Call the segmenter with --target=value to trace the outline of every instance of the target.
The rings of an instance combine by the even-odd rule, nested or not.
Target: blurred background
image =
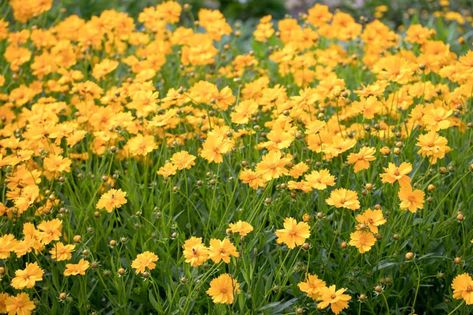
[[[384,20],[393,26],[398,26],[413,18],[422,19],[427,19],[437,15],[447,16],[461,24],[460,22],[472,24],[471,16],[473,15],[473,0],[189,0],[187,1],[177,1],[182,4],[187,3],[191,5],[195,14],[202,7],[219,9],[231,21],[241,20],[246,21],[270,14],[276,19],[283,17],[287,14],[295,16],[317,3],[327,4],[334,9],[338,8],[348,12],[357,17],[363,16],[370,20],[376,17]],[[112,8],[127,12],[131,15],[136,17],[143,8],[162,2],[161,0],[61,0],[60,5],[70,14],[77,14],[85,18],[98,14],[104,10]]]

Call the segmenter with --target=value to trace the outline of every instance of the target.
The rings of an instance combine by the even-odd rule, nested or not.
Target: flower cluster
[[[283,313],[295,306],[297,315],[310,307],[339,314],[355,303],[360,311],[387,313],[401,303],[430,312],[447,309],[446,295],[473,305],[473,280],[466,271],[471,261],[468,230],[471,205],[473,53],[466,45],[446,42],[445,30],[412,24],[397,32],[379,20],[358,21],[348,14],[317,3],[298,19],[289,17],[276,21],[268,15],[261,18],[251,34],[243,27],[229,24],[221,12],[210,9],[199,9],[195,21],[190,7],[171,0],[144,9],[135,20],[123,11],[107,10],[87,20],[74,14],[43,26],[37,18],[51,8],[52,0],[9,1],[13,20],[0,19],[0,225],[0,314],[119,312],[168,313],[221,313],[224,309],[212,304],[231,304],[231,313]],[[446,281],[454,277],[450,261],[462,273],[454,278],[450,290]],[[439,300],[440,306],[425,302],[430,294]],[[386,8],[378,7],[377,16],[383,16]],[[447,20],[462,18],[452,13]],[[367,297],[373,286],[376,294]]]

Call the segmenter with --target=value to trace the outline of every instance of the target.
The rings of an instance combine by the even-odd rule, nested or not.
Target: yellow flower
[[[199,23],[209,34],[213,39],[219,41],[223,35],[227,35],[231,33],[232,30],[230,26],[225,20],[225,18],[221,12],[217,10],[201,9],[198,13]]]
[[[150,135],[144,136],[140,134],[130,139],[129,139],[124,148],[124,150],[132,156],[136,157],[141,156],[145,156],[154,150],[157,146],[155,142],[154,137]]]
[[[305,176],[305,179],[308,184],[314,189],[320,190],[324,190],[329,186],[331,186],[335,185],[335,178],[334,176],[330,174],[329,170],[325,169],[321,169],[323,170],[317,171],[315,170]]]
[[[218,277],[213,279],[210,283],[210,288],[205,292],[211,297],[213,302],[217,304],[232,304],[234,300],[234,295],[240,292],[240,288],[239,283],[228,274],[223,274]]]
[[[331,206],[334,206],[338,208],[345,208],[353,210],[356,210],[360,208],[360,203],[358,200],[358,196],[356,192],[342,188],[331,191],[330,198],[326,199],[326,203]]]
[[[5,302],[6,308],[6,312],[10,315],[18,314],[19,315],[27,315],[31,314],[36,307],[34,302],[30,300],[28,294],[24,293],[20,293],[15,296],[10,296],[6,298]]]
[[[356,216],[356,221],[360,224],[358,224],[357,228],[361,228],[365,226],[373,233],[377,233],[378,231],[378,226],[385,224],[387,222],[384,217],[383,214],[382,210],[374,210],[368,209],[363,212],[363,213]]]
[[[307,294],[308,296],[314,300],[318,300],[321,296],[320,291],[322,288],[326,287],[326,283],[322,280],[317,277],[317,275],[308,274],[305,282],[300,282],[298,285],[299,289],[303,292]]]
[[[289,217],[284,220],[284,228],[276,231],[277,240],[275,241],[279,244],[284,243],[290,249],[292,249],[303,244],[310,235],[310,228],[308,224],[304,222],[298,222],[293,218]]]
[[[417,151],[421,156],[428,157],[431,164],[436,164],[437,161],[444,158],[446,153],[450,152],[451,148],[447,145],[448,141],[445,137],[439,136],[435,131],[431,131],[423,135],[419,135],[417,144],[416,145],[421,148]]]
[[[158,169],[157,174],[162,176],[165,178],[167,178],[171,176],[176,174],[177,169],[176,165],[170,162],[168,162]]]
[[[38,225],[38,229],[40,232],[40,236],[41,242],[45,245],[58,240],[62,234],[62,221],[58,219],[54,219],[47,221],[43,221]]]
[[[154,270],[156,266],[156,262],[158,261],[158,256],[150,251],[146,251],[138,255],[132,262],[131,266],[135,269],[136,273],[143,273],[147,270],[145,269],[151,270],[149,271]]]
[[[352,246],[356,247],[360,253],[364,253],[369,251],[376,242],[376,239],[372,233],[368,231],[359,230],[350,234],[350,240],[349,244]]]
[[[408,209],[410,212],[415,213],[417,209],[422,209],[424,205],[424,199],[425,193],[421,190],[413,190],[410,184],[402,185],[398,194],[401,201],[400,206],[401,209]]]
[[[252,189],[256,189],[260,187],[264,187],[267,182],[262,176],[262,174],[261,174],[249,169],[245,169],[240,171],[239,178],[242,182],[249,185]]]
[[[201,265],[208,260],[209,256],[209,251],[207,247],[202,243],[202,238],[192,237],[190,239],[186,240],[183,246],[183,254],[185,258],[185,262],[191,264],[191,266],[196,267]]]
[[[119,64],[117,61],[108,59],[103,59],[102,61],[94,66],[92,73],[93,76],[98,80],[102,79],[104,76],[116,69]]]
[[[195,161],[196,157],[190,154],[186,151],[179,151],[181,152],[174,153],[171,158],[172,163],[173,163],[178,170],[186,169],[190,169],[195,163]]]
[[[6,234],[0,237],[0,259],[6,259],[10,256],[11,250],[12,252],[17,242],[13,234]]]
[[[347,290],[343,288],[338,290],[337,291],[335,285],[331,285],[330,287],[325,287],[321,288],[320,293],[320,301],[317,305],[317,308],[324,309],[330,306],[332,311],[336,314],[338,314],[344,309],[348,307],[348,303],[351,299],[351,296],[343,293]]]
[[[272,25],[271,20],[272,19],[271,15],[267,15],[267,16],[262,17],[253,34],[256,41],[262,42],[266,42],[274,33],[275,32]]]
[[[55,243],[53,248],[50,250],[51,258],[54,260],[59,261],[70,260],[72,256],[72,252],[75,248],[75,245],[71,244],[64,245],[62,242],[58,242],[56,243]]]
[[[473,280],[471,276],[467,273],[463,273],[455,277],[452,282],[451,286],[453,290],[453,295],[454,299],[463,299],[467,305],[473,304]]]
[[[283,158],[280,151],[271,151],[262,157],[262,160],[257,164],[256,168],[256,172],[260,174],[264,179],[268,181],[274,179],[276,179],[283,175],[287,175],[288,171],[286,167],[290,162],[290,158],[285,157]]]
[[[0,314],[2,314],[7,313],[6,306],[6,300],[10,297],[9,294],[5,293],[0,293]]]
[[[109,191],[102,195],[96,205],[97,210],[98,209],[104,209],[109,213],[113,211],[114,209],[119,208],[123,205],[127,203],[126,194],[126,192],[124,192],[120,189],[116,190],[117,189],[110,189]]]
[[[228,138],[224,135],[218,134],[220,133],[216,131],[212,131],[207,134],[207,138],[203,144],[202,148],[200,152],[201,157],[205,159],[209,162],[222,163],[223,161],[223,154],[227,153],[232,149],[234,144],[233,140]]]
[[[68,277],[69,276],[81,275],[85,275],[87,269],[89,268],[90,264],[87,260],[81,259],[80,260],[77,264],[66,264],[66,267],[64,272],[64,276]]]
[[[211,239],[209,249],[209,257],[214,263],[218,263],[222,260],[228,264],[231,256],[235,257],[239,257],[239,253],[233,244],[227,239],[221,240],[215,239]]]
[[[252,226],[247,222],[239,220],[235,223],[233,223],[229,224],[229,229],[228,227],[227,232],[236,233],[238,233],[242,238],[246,236],[251,232],[253,231],[253,226]]]
[[[20,0],[10,0],[9,2],[13,10],[13,14],[15,19],[20,22],[25,23],[32,18],[40,15],[44,12],[48,11],[51,7],[53,2],[52,0],[31,0],[27,2]]]
[[[289,171],[289,175],[294,178],[298,178],[304,174],[309,168],[309,167],[306,163],[302,162],[300,162],[292,167]]]
[[[15,278],[12,279],[11,285],[16,289],[20,290],[26,288],[33,288],[36,282],[41,281],[43,278],[44,272],[39,266],[36,262],[34,263],[27,263],[25,269],[21,270],[15,270]]]
[[[397,166],[393,163],[389,163],[387,168],[383,168],[385,172],[380,175],[383,183],[387,183],[394,184],[397,180],[401,185],[403,184],[410,183],[410,179],[408,175],[412,170],[412,164],[407,162],[404,162]]]
[[[354,164],[354,172],[357,173],[362,170],[368,169],[371,161],[373,161],[376,159],[374,155],[376,151],[376,149],[372,147],[362,147],[358,153],[351,153],[348,157],[347,162],[350,164]]]

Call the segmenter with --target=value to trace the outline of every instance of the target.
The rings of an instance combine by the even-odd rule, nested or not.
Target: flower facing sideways
[[[321,296],[320,292],[322,288],[326,287],[326,283],[322,280],[317,277],[317,275],[308,274],[306,281],[302,282],[299,283],[298,286],[301,291],[305,293],[311,298],[314,300],[318,300]]]
[[[453,290],[453,295],[454,299],[463,299],[467,305],[469,305],[473,304],[473,280],[469,274],[468,273],[464,273],[455,277],[451,285],[451,286]]]
[[[235,223],[231,223],[227,229],[227,233],[229,232],[234,233],[238,233],[242,238],[246,236],[251,232],[253,231],[253,226],[252,226],[247,222],[239,220]]]
[[[331,206],[335,206],[337,208],[345,208],[353,210],[356,210],[360,208],[360,204],[357,193],[353,191],[342,188],[331,191],[330,198],[326,199],[326,203]]]
[[[64,276],[85,275],[86,270],[89,268],[90,264],[87,260],[82,259],[76,264],[66,264],[66,268],[64,272]]]

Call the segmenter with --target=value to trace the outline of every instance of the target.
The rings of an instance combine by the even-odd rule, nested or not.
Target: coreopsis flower
[[[215,239],[211,239],[209,249],[208,248],[209,258],[215,263],[219,263],[222,259],[227,265],[230,261],[231,256],[235,257],[239,257],[239,254],[235,246],[227,239],[221,240]]]
[[[239,283],[228,274],[223,274],[218,277],[213,279],[210,283],[210,288],[206,292],[212,299],[213,303],[220,304],[232,304],[234,300],[234,296],[240,292],[240,288]]]
[[[34,185],[28,185],[22,189],[21,189],[20,193],[18,197],[14,199],[14,203],[18,213],[20,215],[26,211],[36,200],[39,196],[40,190],[39,192],[39,188],[37,185],[33,184]]]
[[[90,263],[86,260],[84,259],[80,259],[79,263],[74,264],[70,263],[71,264],[66,264],[66,267],[64,272],[64,276],[69,277],[67,276],[84,275],[89,267],[90,267]]]
[[[369,251],[376,242],[376,239],[374,235],[369,231],[359,230],[350,234],[350,240],[349,244],[352,246],[356,247],[360,253],[364,253]]]
[[[306,280],[303,282],[298,283],[298,287],[301,291],[305,293],[311,298],[314,300],[317,300],[321,298],[320,290],[325,287],[326,287],[326,283],[322,280],[317,277],[317,275],[308,274]]]
[[[51,179],[58,176],[62,173],[64,172],[66,173],[70,172],[70,167],[72,162],[69,158],[65,158],[60,155],[51,155],[47,157],[46,157],[43,162],[43,166],[45,171],[45,174],[48,179]]]
[[[212,131],[207,134],[207,138],[203,144],[200,153],[201,157],[205,159],[209,162],[222,163],[223,161],[223,155],[227,153],[232,149],[234,145],[234,141],[216,131]]]
[[[358,153],[352,153],[348,155],[347,162],[350,164],[354,164],[354,172],[357,173],[362,170],[368,169],[370,165],[370,162],[375,160],[376,159],[374,155],[376,153],[376,149],[372,147],[362,147],[359,151]]]
[[[9,22],[2,18],[1,20],[0,18],[0,40],[7,38],[9,30],[8,31]],[[5,77],[1,76],[0,81],[0,86],[2,86],[4,82],[4,78]]]
[[[25,23],[32,18],[38,16],[47,11],[51,8],[53,1],[51,0],[31,0],[26,3],[21,0],[9,0],[10,5],[13,10],[13,15],[16,20],[20,22]]]
[[[201,265],[206,262],[209,258],[209,250],[202,242],[202,238],[192,237],[190,239],[186,240],[182,247],[183,249],[183,254],[185,258],[185,262],[189,263],[192,267],[196,267]]]
[[[156,11],[159,18],[164,20],[168,23],[175,23],[179,21],[180,16],[182,9],[181,5],[178,2],[174,1],[166,1],[156,6]]]
[[[158,261],[158,256],[150,251],[146,251],[142,253],[137,255],[136,257],[132,262],[131,266],[135,269],[136,273],[143,273],[147,270],[154,270],[156,266],[156,262]]]
[[[233,110],[231,114],[231,119],[233,123],[238,124],[248,124],[248,123],[254,114],[255,115],[258,111],[258,103],[253,100],[244,100],[240,102],[233,108]]]
[[[262,176],[262,174],[261,174],[249,169],[245,169],[240,171],[239,178],[243,183],[248,184],[251,188],[256,189],[260,187],[264,187],[267,182]]]
[[[219,41],[222,36],[230,34],[232,30],[230,26],[226,21],[225,18],[221,12],[217,10],[204,9],[200,9],[198,13],[199,23],[209,34],[213,39]]]
[[[119,64],[117,61],[109,59],[104,59],[99,63],[97,64],[93,67],[92,74],[97,80],[101,80],[102,78],[116,69]]]
[[[287,184],[287,188],[290,190],[300,190],[304,192],[309,192],[313,190],[313,188],[311,184],[307,181],[305,180],[301,180],[303,181],[289,181]]]
[[[66,245],[61,242],[57,242],[49,252],[51,254],[51,258],[56,261],[61,261],[70,260],[72,257],[72,253],[75,248],[75,244],[68,244]]]
[[[267,181],[281,177],[283,175],[287,175],[288,171],[286,167],[291,161],[291,159],[287,157],[283,157],[281,151],[271,151],[262,157],[262,160],[257,164],[256,168],[256,172],[260,174]]]
[[[314,189],[321,190],[325,190],[327,187],[335,185],[335,177],[329,173],[331,172],[327,169],[323,169],[319,171],[315,170],[305,176],[305,181]]]
[[[2,293],[4,292],[0,293],[0,313],[5,314],[3,313],[7,313],[6,308],[6,301],[9,296],[9,294],[7,293]]]
[[[33,288],[36,282],[43,280],[44,271],[43,271],[36,262],[34,263],[27,263],[25,269],[20,269],[15,271],[15,277],[12,279],[11,284],[15,289],[20,290],[27,288]]]
[[[340,189],[336,189],[331,192],[330,197],[325,200],[328,205],[333,206],[337,208],[345,208],[353,210],[356,210],[360,208],[360,204],[357,193],[353,191],[342,188]]]
[[[321,301],[317,303],[317,309],[326,309],[329,305],[333,313],[338,314],[344,309],[348,308],[348,304],[351,299],[351,296],[343,293],[347,290],[343,288],[336,291],[336,285],[332,285],[328,287],[322,287],[320,290],[320,296],[319,301]]]
[[[28,49],[23,47],[19,47],[15,45],[8,45],[6,49],[5,50],[4,56],[10,65],[11,70],[14,71],[18,71],[20,67],[21,66],[26,63],[31,59],[31,53]]]
[[[139,156],[145,156],[151,152],[156,149],[157,146],[153,136],[149,135],[144,136],[140,134],[130,139],[129,139],[124,148],[125,151],[132,156],[136,157]]]
[[[177,170],[177,166],[173,163],[172,162],[168,162],[158,169],[157,174],[164,177],[165,178],[167,178],[176,174]]]
[[[17,242],[14,235],[12,234],[6,234],[0,237],[0,259],[7,259],[10,255],[10,254],[14,247]]]
[[[126,192],[124,192],[120,189],[110,189],[110,190],[103,194],[100,198],[96,205],[97,210],[98,209],[104,209],[109,213],[127,203],[126,194]]]
[[[42,221],[37,227],[40,232],[39,237],[40,235],[41,242],[45,245],[58,240],[62,234],[62,221],[58,219],[51,219],[53,220]]]
[[[131,97],[132,101],[126,105],[127,107],[136,111],[136,115],[139,117],[147,117],[151,113],[155,113],[158,109],[158,103],[159,93],[151,90],[138,90],[133,93]],[[148,137],[148,140],[151,144],[154,139]]]
[[[30,299],[27,293],[19,293],[14,296],[8,296],[5,300],[5,309],[6,313],[10,314],[27,315],[32,314],[33,310],[35,310],[36,306],[34,302]]]
[[[448,141],[446,138],[439,135],[434,131],[431,131],[426,134],[420,135],[417,140],[419,141],[415,144],[421,148],[417,151],[421,156],[429,158],[430,164],[436,164],[438,159],[443,159],[446,153],[450,152],[451,148],[447,145]]]
[[[172,163],[175,165],[178,170],[186,169],[190,169],[194,164],[195,166],[195,161],[196,157],[190,154],[186,151],[179,151],[181,152],[174,153],[171,158]]]
[[[268,15],[261,18],[253,34],[256,41],[262,42],[266,42],[275,32],[272,23],[271,24],[272,16]]]
[[[423,44],[427,42],[435,33],[435,30],[425,27],[419,24],[413,24],[407,29],[406,34],[406,41],[413,43]]]
[[[251,232],[253,231],[253,226],[251,225],[247,222],[239,220],[235,223],[231,223],[227,229],[227,232],[235,233],[239,234],[242,238],[246,236]]]
[[[298,178],[304,174],[309,168],[309,167],[306,163],[302,162],[300,162],[292,167],[289,171],[289,176],[293,177],[294,178]]]
[[[308,224],[304,222],[297,222],[293,217],[289,217],[284,220],[284,229],[278,229],[275,234],[276,234],[277,238],[276,242],[279,244],[284,244],[290,249],[292,249],[303,244],[310,235],[310,228]]]
[[[453,279],[451,286],[453,290],[453,299],[463,299],[467,305],[473,304],[473,280],[471,276],[467,273],[462,274],[458,275]]]
[[[393,163],[389,163],[387,167],[384,168],[384,172],[380,175],[383,183],[388,183],[393,184],[397,181],[402,185],[406,183],[410,183],[410,178],[408,175],[412,170],[412,164],[408,162],[402,162],[398,167]]]
[[[358,224],[357,228],[360,229],[364,227],[368,228],[372,233],[378,233],[378,227],[386,223],[387,222],[384,217],[383,214],[382,210],[374,210],[368,209],[363,212],[363,213],[356,216],[355,218],[358,223]]]
[[[422,190],[416,189],[414,190],[410,184],[401,185],[398,195],[401,201],[400,206],[401,209],[407,209],[414,214],[418,209],[422,209],[424,205],[424,198],[425,194]]]
[[[436,132],[440,130],[449,128],[452,124],[450,117],[453,113],[453,110],[448,110],[443,107],[432,107],[427,110],[422,117],[422,122],[426,127],[427,130]]]
[[[320,27],[326,24],[331,20],[333,15],[330,11],[329,7],[326,5],[321,4],[317,3],[311,8],[308,11],[307,21],[313,25],[317,27]]]

